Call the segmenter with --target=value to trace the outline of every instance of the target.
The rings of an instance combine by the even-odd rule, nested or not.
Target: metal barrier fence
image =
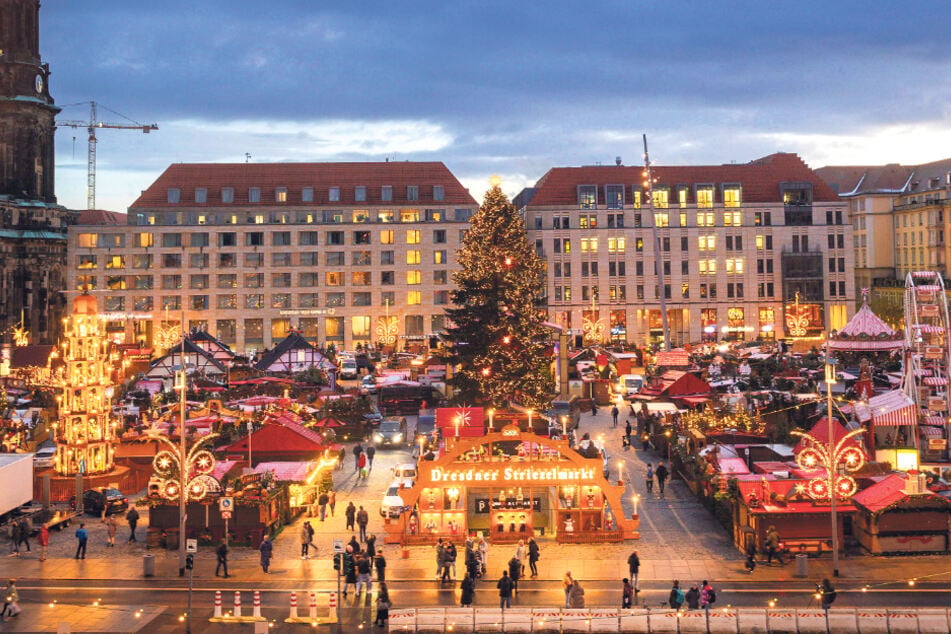
[[[705,611],[677,611],[669,609],[603,609],[515,608],[504,610],[492,608],[454,608],[426,608],[392,609],[389,614],[389,632],[444,633],[476,633],[513,632],[537,634],[585,634],[605,632],[642,632],[663,634],[722,633],[753,634],[780,633],[827,634],[854,632],[864,634],[946,634],[951,631],[951,609],[834,608],[827,611],[815,608],[767,609],[724,608]]]

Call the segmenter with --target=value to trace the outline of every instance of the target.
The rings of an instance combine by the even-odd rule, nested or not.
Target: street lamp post
[[[183,488],[179,495],[180,504],[179,508],[180,514],[179,539],[179,577],[184,576],[185,572],[186,557],[185,544],[187,513],[187,494],[184,489],[187,476],[184,458],[187,454],[186,441],[186,389],[187,379],[184,358],[185,347],[183,338],[181,343],[182,349],[182,361],[180,391],[180,439],[179,454],[182,459],[179,464],[180,472],[180,483]]]

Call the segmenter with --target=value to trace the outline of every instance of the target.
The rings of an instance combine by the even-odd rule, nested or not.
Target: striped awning
[[[916,324],[912,326],[912,328],[922,333],[941,333],[945,332],[945,328],[942,326],[927,324]]]
[[[928,377],[932,376],[932,371],[929,369],[919,369],[914,371],[916,377]]]
[[[670,351],[660,351],[655,354],[655,365],[662,366],[685,367],[690,365],[689,353],[682,350],[674,350]]]
[[[938,427],[928,426],[923,426],[920,428],[922,436],[931,437],[943,437],[943,432],[942,428]]]
[[[915,290],[919,292],[938,292],[941,290],[939,285],[916,285]]]
[[[944,386],[949,384],[948,378],[944,377],[933,377],[929,376],[924,378],[923,381],[924,385],[931,386]]]

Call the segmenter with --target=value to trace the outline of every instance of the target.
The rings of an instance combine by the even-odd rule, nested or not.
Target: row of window
[[[745,269],[744,258],[726,258],[723,269],[727,274],[743,274]],[[556,278],[572,278],[572,262],[554,262],[552,268],[552,276]],[[698,272],[702,275],[716,275],[718,268],[717,259],[700,259],[698,263]],[[599,262],[581,262],[581,277],[595,277],[599,276],[601,269]],[[628,275],[625,261],[609,261],[608,266],[608,276],[615,277]],[[773,273],[774,269],[773,259],[757,259],[757,274]],[[645,265],[643,261],[636,261],[634,265],[634,276],[641,276],[645,275]],[[662,266],[664,275],[672,275],[671,261],[663,261]],[[681,275],[685,276],[689,275],[689,261],[681,260]],[[653,273],[652,265],[649,272]]]
[[[272,273],[268,280],[263,272],[243,275],[243,288],[283,288],[306,287],[327,286],[345,286],[349,276],[349,286],[370,286],[375,283],[373,273],[369,271],[359,271],[344,272],[298,273],[296,286],[291,273]],[[104,280],[105,288],[109,290],[150,290],[155,288],[155,275],[107,275]],[[174,290],[183,288],[183,276],[178,274],[158,276],[161,290]],[[197,290],[211,288],[211,276],[207,274],[190,274],[188,278],[188,288]],[[238,288],[239,276],[232,274],[220,274],[215,277],[216,288]],[[78,275],[77,280],[77,288],[97,289],[98,279],[96,275]],[[418,270],[404,271],[406,285],[422,285],[423,273]],[[395,285],[397,276],[395,271],[379,271],[379,285]],[[432,275],[432,284],[446,284],[448,280],[448,272],[444,270],[433,270]]]
[[[306,186],[300,189],[298,202],[306,203],[315,201],[315,194],[324,193],[311,186]],[[278,186],[273,189],[273,202],[278,203],[290,202],[288,187]],[[352,192],[354,202],[366,202],[368,198],[368,186],[354,186]],[[235,203],[235,187],[224,187],[220,189],[220,203]],[[420,201],[420,187],[416,185],[407,185],[405,191],[405,201]],[[176,204],[182,202],[182,188],[167,188],[167,203]],[[262,187],[249,187],[247,191],[247,202],[252,203],[262,202]],[[379,188],[379,201],[384,202],[393,202],[393,185],[384,185]],[[337,186],[331,186],[326,189],[326,201],[331,202],[341,202],[341,188]],[[194,191],[194,197],[193,202],[203,204],[208,202],[208,187],[196,187]],[[433,201],[445,201],[445,188],[441,185],[433,185],[430,192]]]
[[[745,299],[745,285],[741,282],[731,282],[726,284],[726,299]],[[718,299],[717,283],[699,283],[698,290],[700,299]],[[609,285],[608,290],[608,301],[623,301],[627,299],[626,285]],[[568,303],[572,302],[572,287],[556,285],[554,289],[554,301]],[[757,284],[757,297],[761,299],[774,298],[775,286],[773,282],[762,282]],[[581,286],[581,302],[600,299],[600,289],[596,286]],[[690,284],[685,282],[680,285],[680,299],[690,299]],[[645,285],[635,285],[635,300],[645,300]],[[672,284],[664,284],[665,299],[672,299]],[[653,286],[653,299],[659,299],[657,287]],[[844,286],[842,286],[842,295],[844,295]],[[835,295],[835,291],[830,294]]]
[[[309,339],[321,338],[327,341],[343,341],[346,331],[347,319],[350,324],[350,334],[353,339],[378,340],[373,330],[372,317],[364,315],[345,317],[330,316],[297,318],[295,327],[305,337]],[[265,323],[269,323],[272,342],[287,338],[292,327],[291,318],[278,317],[267,320],[260,318],[247,318],[240,321],[233,319],[220,319],[215,321],[216,328],[215,336],[223,342],[231,344],[237,342],[238,326],[240,323],[243,333],[245,343],[264,342]],[[408,337],[422,337],[429,333],[442,332],[445,328],[444,315],[430,315],[430,328],[428,333],[424,331],[425,317],[421,315],[406,315],[403,319],[403,332]],[[189,328],[210,330],[208,320],[189,320]],[[179,321],[165,323],[178,325]],[[321,335],[320,325],[323,321],[323,331]]]
[[[692,191],[692,202],[698,207],[713,207],[717,197],[715,192],[720,191],[719,201],[726,207],[740,207],[742,196],[742,188],[738,183],[722,184],[718,188],[712,184],[698,184],[691,187],[684,185],[674,187],[662,186],[653,186],[652,201],[655,208],[668,208],[672,200],[683,207],[688,204],[688,194]],[[641,185],[634,185],[629,188],[621,184],[607,184],[603,186],[603,203],[607,209],[622,209],[627,202],[624,198],[629,191],[631,196],[630,205],[636,208],[642,207],[642,199],[647,200]],[[578,206],[582,209],[595,209],[598,205],[598,185],[582,184],[577,186],[577,196]]]
[[[256,232],[258,231],[240,233],[232,232],[217,232],[214,237],[216,246],[222,248],[245,246],[295,246],[294,234],[290,231]],[[166,232],[159,235],[159,246],[163,248],[183,248],[187,239],[189,247],[203,248],[211,246],[211,235],[207,232]],[[346,231],[299,231],[296,235],[296,246],[315,246],[322,245],[342,246],[346,245]],[[126,246],[125,234],[78,233],[77,238],[77,245],[82,248],[121,248]],[[133,233],[131,248],[149,248],[155,246],[155,233]],[[373,245],[373,232],[365,230],[351,232],[350,245]],[[410,229],[400,233],[406,244],[422,244],[422,230]],[[393,230],[379,230],[377,234],[377,244],[396,244],[397,233]],[[443,244],[447,242],[447,230],[432,230],[432,244]],[[318,236],[323,232],[323,242]],[[460,234],[460,240],[464,235],[464,229]]]
[[[316,308],[320,307],[320,293],[273,293],[268,295],[251,293],[246,295],[222,294],[213,297],[208,295],[190,295],[185,298],[186,306],[191,310],[210,310],[213,301],[217,310]],[[380,293],[378,302],[374,303],[372,292],[358,292],[350,293],[350,300],[348,305],[346,293],[340,292],[328,292],[323,295],[324,308],[376,306],[382,308],[396,305],[396,295],[393,291]],[[140,312],[154,310],[157,302],[153,296],[106,295],[104,301],[105,312],[124,311],[128,309]],[[159,303],[162,310],[181,310],[183,298],[178,295],[160,296]],[[422,291],[407,291],[401,299],[400,305],[414,306],[423,305]],[[449,305],[449,290],[433,291],[433,305]],[[297,300],[296,307],[294,303],[295,296]]]
[[[610,237],[606,239],[607,253],[625,253],[627,246],[627,237]],[[697,237],[697,251],[712,251],[716,250],[718,239],[717,235],[703,235]],[[552,238],[552,251],[557,254],[568,254],[572,252],[572,238]],[[580,238],[578,241],[581,253],[595,253],[599,251],[600,242],[599,238]],[[744,251],[743,237],[730,235],[723,238],[726,251]],[[773,240],[771,235],[756,235],[754,239],[754,245],[757,250],[773,250]],[[645,244],[649,242],[649,238],[637,237],[633,239],[634,251],[639,253],[644,251]],[[671,245],[676,242],[669,237],[659,237],[660,250],[664,252],[671,252]],[[680,252],[690,253],[690,239],[686,236],[680,236]],[[541,240],[536,240],[536,249],[541,252],[545,243]],[[804,241],[808,244],[808,238],[803,236]],[[839,236],[842,245],[844,236]],[[798,240],[798,235],[793,237]]]
[[[465,208],[455,209],[451,215],[445,209],[421,209],[410,208],[401,210],[383,209],[373,211],[365,209],[351,210],[306,210],[294,212],[278,211],[265,212],[253,211],[234,212],[198,211],[181,212],[168,210],[145,212],[136,212],[133,217],[135,225],[141,226],[148,225],[233,225],[244,224],[253,225],[276,224],[286,225],[290,224],[307,225],[313,224],[374,223],[436,223],[448,221],[450,217],[456,222],[467,222],[473,213],[471,209]]]
[[[146,270],[152,268],[156,263],[162,268],[182,268],[186,261],[185,255],[181,253],[166,253],[156,256],[152,254],[112,255],[102,255],[105,270],[123,269],[130,263],[132,269]],[[322,254],[315,252],[292,253],[286,252],[270,253],[270,265],[279,267],[302,266],[319,266],[321,258],[326,266],[347,266],[347,252],[339,251],[329,251]],[[192,269],[208,269],[212,261],[208,253],[191,253],[186,255],[188,267]],[[81,270],[90,270],[97,269],[100,258],[98,254],[78,254],[76,258],[76,269]],[[373,254],[369,251],[351,251],[350,256],[350,264],[354,266],[373,266]],[[217,253],[214,262],[218,268],[235,268],[238,264],[238,253]],[[428,255],[424,258],[421,250],[411,249],[405,251],[401,258],[408,265],[418,265],[430,259]],[[265,253],[245,253],[244,258],[245,267],[260,267],[265,265]],[[437,250],[431,252],[431,264],[443,265],[448,263],[448,250]],[[379,265],[394,265],[396,258],[396,251],[382,251],[379,255]]]

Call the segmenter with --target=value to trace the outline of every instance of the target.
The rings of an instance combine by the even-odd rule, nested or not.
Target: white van
[[[355,359],[350,358],[348,359],[343,359],[340,365],[340,379],[354,379],[358,377],[358,367]]]
[[[643,375],[635,374],[622,374],[619,378],[615,388],[616,392],[624,396],[629,396],[638,393],[643,386],[645,379]]]

